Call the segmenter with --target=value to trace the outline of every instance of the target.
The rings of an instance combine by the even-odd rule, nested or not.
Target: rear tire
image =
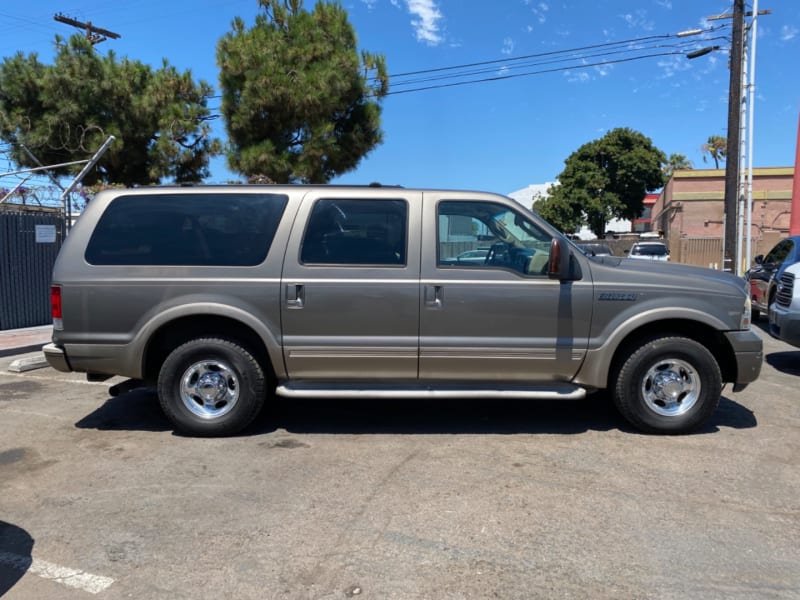
[[[696,341],[682,337],[661,337],[643,341],[622,364],[617,374],[614,391],[614,403],[619,411],[632,425],[643,431],[653,433],[676,434],[686,433],[700,426],[710,418],[717,408],[722,390],[721,371],[715,359],[708,349]]]
[[[172,351],[162,365],[158,379],[158,395],[162,409],[177,429],[186,434],[206,437],[232,435],[240,431],[252,422],[263,406],[265,398],[265,378],[263,368],[247,349],[235,341],[217,338],[198,338],[185,343]]]

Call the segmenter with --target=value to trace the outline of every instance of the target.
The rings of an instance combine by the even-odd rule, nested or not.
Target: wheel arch
[[[616,379],[616,375],[625,359],[638,347],[650,340],[661,337],[683,337],[694,340],[708,349],[714,357],[719,366],[723,382],[736,381],[737,371],[735,353],[723,332],[706,323],[689,319],[671,318],[641,324],[627,333],[611,348],[607,345],[590,352],[591,358],[587,357],[587,362],[591,362],[591,368],[581,372],[577,383],[599,388],[606,388]]]
[[[189,340],[201,337],[215,337],[235,341],[243,345],[261,365],[269,382],[276,381],[276,370],[268,347],[259,333],[251,326],[233,317],[216,314],[193,314],[178,317],[161,324],[148,338],[142,357],[142,368],[143,378],[147,381],[156,381],[161,366],[168,355],[176,348]]]

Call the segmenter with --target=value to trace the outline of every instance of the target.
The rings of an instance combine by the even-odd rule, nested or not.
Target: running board
[[[322,398],[333,399],[365,397],[401,399],[421,399],[425,398],[444,399],[479,399],[488,398],[577,400],[585,398],[586,390],[576,385],[565,383],[535,386],[501,385],[454,385],[450,384],[434,385],[410,385],[406,383],[388,384],[345,383],[339,384],[300,381],[283,383],[276,388],[276,395],[289,398]]]

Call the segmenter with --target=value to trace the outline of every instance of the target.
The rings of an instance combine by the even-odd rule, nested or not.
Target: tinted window
[[[791,240],[783,240],[776,245],[769,253],[763,263],[774,263],[776,267],[780,266],[789,254],[792,248],[792,244]]]
[[[311,264],[344,265],[406,265],[407,227],[408,204],[403,200],[383,200],[320,199],[316,202],[312,210],[301,247],[301,262]]]
[[[471,201],[441,201],[438,206],[438,266],[443,268],[458,267],[497,268],[510,269],[526,275],[545,275],[548,264],[551,236],[539,227],[530,219],[499,203]]]
[[[226,194],[199,193],[195,194],[164,194],[120,196],[111,202],[97,224],[86,250],[86,261],[95,265],[121,265],[252,266],[260,264],[265,259],[288,199],[285,195],[261,194]]]
[[[663,256],[668,254],[666,246],[661,244],[649,244],[647,245],[634,245],[630,253],[634,255]]]

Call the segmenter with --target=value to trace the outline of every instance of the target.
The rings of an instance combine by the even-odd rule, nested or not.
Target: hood
[[[597,264],[601,269],[610,268],[616,275],[608,274],[612,277],[627,281],[631,279],[639,283],[650,285],[662,285],[672,287],[684,287],[692,289],[702,288],[718,290],[737,295],[746,296],[746,284],[744,279],[733,274],[712,269],[662,261],[648,261],[614,257],[596,257],[590,261],[593,267]]]

